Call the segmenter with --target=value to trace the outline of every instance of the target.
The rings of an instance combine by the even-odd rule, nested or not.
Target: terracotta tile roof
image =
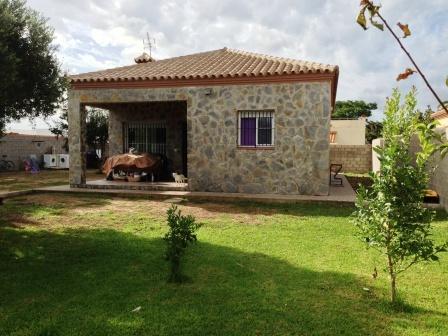
[[[314,74],[338,74],[338,66],[324,64],[277,57],[223,48],[223,49],[182,56],[146,63],[137,64],[111,69],[70,76],[72,83],[91,82],[125,81],[160,80],[210,79],[221,78],[253,77],[281,75]]]

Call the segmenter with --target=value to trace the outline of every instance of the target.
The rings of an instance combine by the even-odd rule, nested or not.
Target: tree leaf
[[[357,23],[365,30],[367,30],[367,23],[366,19],[365,12],[367,8],[367,6],[364,6],[360,11],[357,18]]]
[[[374,20],[373,19],[371,16],[370,20],[371,24],[378,29],[382,31],[384,31],[384,25]]]
[[[414,74],[416,71],[410,68],[407,68],[405,71],[405,72],[399,74],[396,80],[398,81],[407,79],[410,75]]]
[[[366,6],[370,5],[370,1],[368,0],[361,0],[360,2],[360,6]]]
[[[409,36],[411,36],[411,32],[409,28],[408,24],[403,24],[399,22],[397,24],[401,30],[402,30],[404,34],[403,38],[405,38]]]
[[[370,5],[366,6],[369,11],[371,18],[371,19],[376,15],[377,15],[381,7],[381,5],[376,5],[368,4]]]

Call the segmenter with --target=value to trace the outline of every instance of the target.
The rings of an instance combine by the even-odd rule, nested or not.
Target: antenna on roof
[[[155,43],[155,39],[150,37],[149,33],[146,33],[146,38],[143,39],[143,54],[138,57],[137,56],[134,60],[136,64],[155,62],[155,60],[152,56],[152,50],[156,48]],[[149,55],[145,52],[148,51]]]
[[[149,55],[152,59],[152,50],[155,49],[156,49],[156,42],[155,38],[151,38],[148,32],[146,34],[146,38],[143,39],[143,47],[144,51],[148,50],[149,51]]]

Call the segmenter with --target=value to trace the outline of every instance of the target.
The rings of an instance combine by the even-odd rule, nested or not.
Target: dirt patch
[[[182,202],[176,201],[175,203],[182,212],[187,215],[193,215],[199,220],[213,219],[221,217],[224,215],[238,220],[242,219],[247,220],[253,220],[254,216],[261,216],[259,215],[270,216],[276,213],[270,209],[263,209],[255,207],[244,207],[236,205],[223,203],[216,203]],[[129,213],[134,214],[138,213],[150,215],[151,217],[164,218],[168,209],[171,207],[172,202],[154,200],[134,199],[108,199],[108,203],[102,206],[93,208],[94,207],[83,208],[81,204],[73,211],[83,213],[93,213],[101,211],[107,211],[121,213]]]
[[[165,219],[167,210],[171,207],[171,202],[140,199],[128,199],[86,196],[54,194],[36,194],[14,199],[14,210],[5,216],[8,223],[17,226],[36,225],[50,228],[79,227],[97,227],[121,225],[126,218],[150,217],[158,221]],[[263,208],[250,205],[244,206],[239,204],[198,202],[181,202],[176,204],[184,215],[193,215],[199,221],[218,220],[222,218],[229,219],[237,223],[254,225],[263,223],[264,217],[271,216],[277,213],[275,209]]]
[[[39,173],[33,174],[24,171],[4,172],[0,172],[0,191],[2,192],[23,190],[59,185],[67,185],[69,181],[69,174],[68,170],[41,170]],[[97,180],[105,177],[104,175],[98,174],[98,170],[87,170],[86,173],[87,180]]]
[[[72,209],[95,208],[107,205],[111,200],[106,198],[101,197],[88,195],[86,196],[77,196],[61,194],[49,193],[38,193],[21,198],[21,200],[25,200],[25,204],[33,203],[32,204],[47,206],[54,206],[52,207],[60,206],[61,208]]]

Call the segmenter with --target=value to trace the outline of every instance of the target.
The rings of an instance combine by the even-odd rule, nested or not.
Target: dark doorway
[[[188,144],[187,127],[187,123],[186,121],[182,123],[182,169],[183,173],[187,178],[188,174],[188,167],[187,163],[188,149]]]

